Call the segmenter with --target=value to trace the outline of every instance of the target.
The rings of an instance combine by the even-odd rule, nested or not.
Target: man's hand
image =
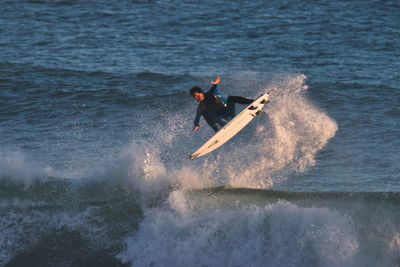
[[[222,80],[220,79],[222,78],[218,77],[214,80],[216,81],[210,81],[211,84],[215,85],[220,84],[218,83]]]
[[[194,127],[192,131],[195,132],[199,127],[200,129],[200,125],[198,125]]]

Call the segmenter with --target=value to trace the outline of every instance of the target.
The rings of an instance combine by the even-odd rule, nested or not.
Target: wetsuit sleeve
[[[216,91],[219,95],[218,89],[217,91],[217,86],[219,85],[215,84],[217,85],[212,85],[212,86],[209,90],[208,92],[215,93]]]
[[[199,105],[196,112],[196,116],[194,122],[194,124],[195,126],[199,126],[199,121],[201,116],[203,112],[203,109],[201,105]]]
[[[207,94],[209,93],[213,93],[211,94],[215,95],[221,99],[224,103],[224,105],[227,101],[220,93],[218,90],[218,85],[213,85],[207,93]]]
[[[215,121],[205,112],[204,111],[204,107],[201,105],[199,105],[197,109],[196,116],[194,121],[194,125],[197,126],[199,126],[199,121],[202,114],[204,118],[207,123],[216,133],[219,130],[217,125]]]

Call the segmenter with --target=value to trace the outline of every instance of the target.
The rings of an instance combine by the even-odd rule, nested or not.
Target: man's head
[[[201,88],[197,87],[192,87],[190,90],[190,94],[199,102],[203,101],[205,97],[204,94],[203,90]]]

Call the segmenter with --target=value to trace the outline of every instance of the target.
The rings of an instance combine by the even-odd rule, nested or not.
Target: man
[[[200,126],[199,122],[201,115],[202,115],[206,122],[217,132],[219,129],[217,125],[218,123],[221,128],[235,116],[235,103],[244,104],[251,104],[254,100],[245,98],[240,96],[230,96],[226,99],[221,96],[217,89],[217,86],[222,78],[218,77],[214,80],[216,81],[211,81],[212,86],[208,92],[204,93],[202,89],[198,87],[194,87],[190,89],[190,93],[199,103],[196,114],[193,131],[196,131]]]

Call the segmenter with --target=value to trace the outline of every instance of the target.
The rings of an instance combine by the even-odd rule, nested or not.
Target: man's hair
[[[200,87],[194,86],[196,87],[192,87],[190,90],[191,97],[192,96],[193,96],[195,92],[200,93],[204,93],[202,89]]]

